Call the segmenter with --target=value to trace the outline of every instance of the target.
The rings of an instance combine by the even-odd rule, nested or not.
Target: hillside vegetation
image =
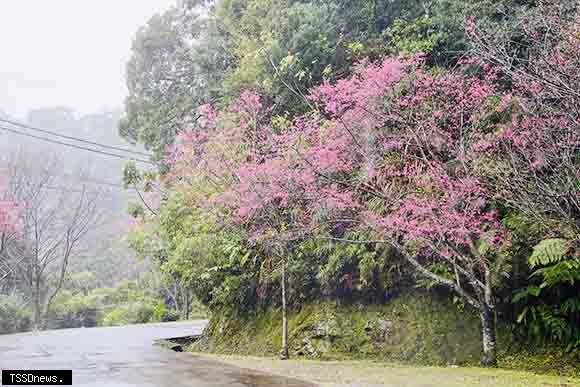
[[[125,183],[150,193],[149,199],[131,208],[139,223],[129,240],[138,255],[149,258],[183,295],[197,299],[212,312],[212,321],[200,348],[225,352],[321,357],[382,357],[431,364],[474,364],[478,357],[485,366],[506,365],[507,347],[531,353],[562,353],[574,358],[580,349],[580,94],[580,22],[575,1],[556,2],[515,0],[490,1],[284,0],[190,0],[153,19],[137,33],[127,72],[129,92],[119,132],[130,141],[143,144],[162,164],[158,171],[141,171],[132,163],[125,168]]]

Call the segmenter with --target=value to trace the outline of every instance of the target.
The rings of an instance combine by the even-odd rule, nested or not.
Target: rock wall
[[[445,298],[439,298],[430,294],[415,292],[398,297],[385,305],[340,305],[328,302],[308,304],[290,314],[289,325],[289,343],[291,356],[321,359],[370,358],[433,365],[455,365],[478,364],[481,352],[480,325],[476,316]],[[236,317],[226,311],[214,314],[202,339],[191,346],[190,350],[201,352],[205,351],[228,354],[274,356],[279,352],[281,341],[281,314],[279,310],[266,310],[244,318]]]

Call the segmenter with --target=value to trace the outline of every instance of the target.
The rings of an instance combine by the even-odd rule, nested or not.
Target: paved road
[[[200,333],[206,322],[195,322],[158,324],[105,328],[78,329],[0,336],[0,369],[73,369],[73,386],[107,386],[114,387],[137,386],[169,386],[173,387],[188,386],[272,386],[305,387],[311,385],[300,381],[280,378],[234,367],[226,364],[172,351],[153,345],[156,339],[185,336]]]

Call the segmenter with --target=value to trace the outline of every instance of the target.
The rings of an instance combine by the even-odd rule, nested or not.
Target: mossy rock
[[[330,302],[311,303],[289,314],[289,343],[291,356],[322,359],[369,358],[433,365],[456,365],[477,364],[480,358],[481,346],[479,319],[468,311],[462,310],[446,299],[416,292],[401,296],[384,305],[340,305]],[[281,311],[271,309],[243,318],[224,311],[214,314],[202,340],[194,344],[191,350],[229,354],[276,356],[281,345]]]

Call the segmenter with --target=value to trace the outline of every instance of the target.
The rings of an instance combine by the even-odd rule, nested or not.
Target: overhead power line
[[[77,180],[83,183],[87,183],[92,184],[106,186],[118,188],[125,189],[124,185],[110,182],[83,178],[81,177],[77,179]],[[73,176],[72,180],[76,179]]]
[[[85,183],[90,183],[98,185],[102,185],[125,189],[126,189],[124,185],[120,183],[116,183],[111,181],[96,179],[83,173],[74,174],[69,172],[62,172],[58,174],[51,173],[46,175],[48,176],[58,178],[64,178],[70,180],[77,181]],[[2,161],[2,165],[9,165],[15,167],[19,165],[18,163],[11,161]]]
[[[148,160],[140,159],[108,152],[99,150],[92,148],[81,146],[60,141],[24,132],[11,128],[0,126],[0,129],[8,132],[41,140],[47,142],[65,146],[77,149],[99,154],[117,158],[125,160],[132,160],[152,165],[156,165],[155,163]]]
[[[98,194],[111,196],[113,191],[101,191],[83,190],[60,185],[45,185],[41,189],[73,193],[83,193],[83,192],[91,194]],[[135,191],[128,190],[124,191],[114,191],[120,193],[125,193],[129,195],[136,195]],[[16,185],[15,183],[11,183],[11,185]],[[124,187],[119,186],[120,189]],[[94,185],[100,185],[99,183]]]
[[[147,153],[134,150],[100,143],[91,141],[84,139],[72,136],[61,134],[56,132],[27,125],[17,122],[5,119],[0,118],[0,122],[7,123],[21,128],[55,136],[61,138],[100,147],[106,149],[114,150],[147,157],[151,157],[152,155]]]

